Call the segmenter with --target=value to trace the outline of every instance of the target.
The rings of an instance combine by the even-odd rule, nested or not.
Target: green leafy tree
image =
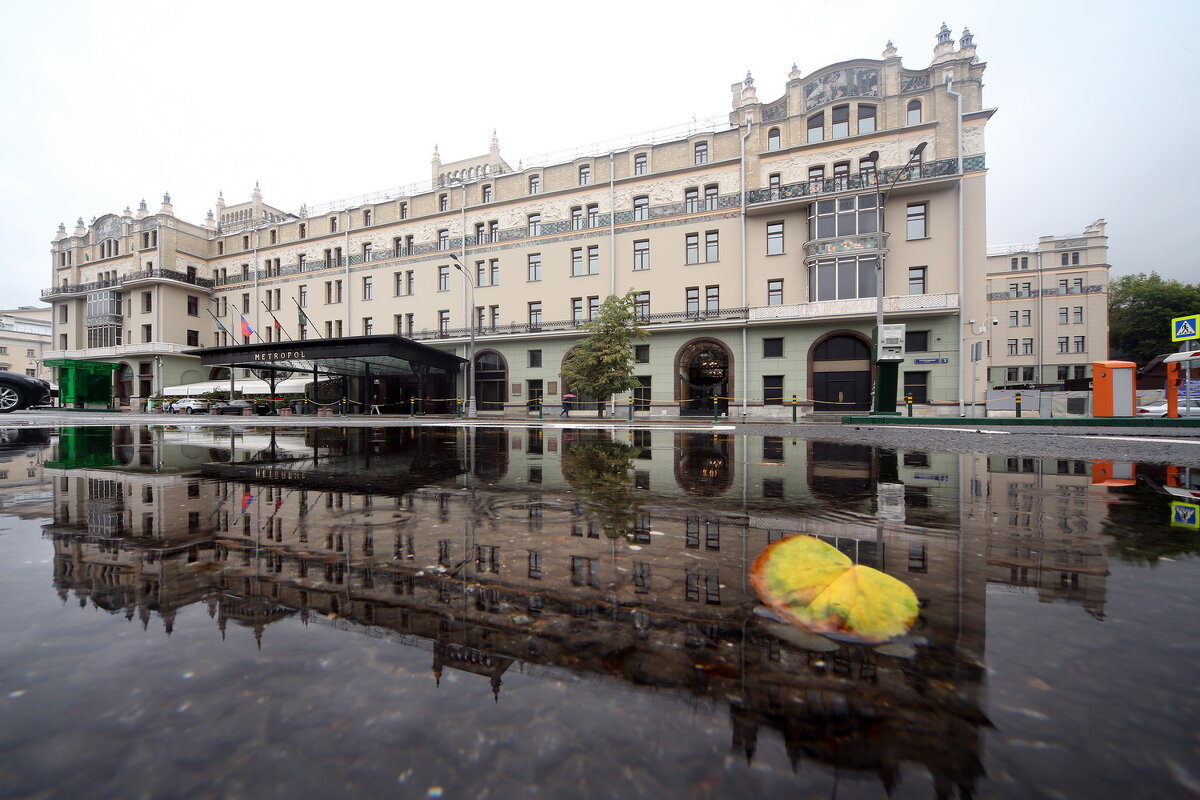
[[[584,435],[564,447],[561,462],[562,474],[580,493],[584,499],[590,517],[597,521],[607,537],[613,539],[629,534],[633,526],[633,518],[638,508],[632,473],[632,456],[635,450],[632,446],[616,441],[606,432],[594,432],[594,435]]]
[[[1109,288],[1110,346],[1115,353],[1142,364],[1160,354],[1176,351],[1179,345],[1170,340],[1170,322],[1172,318],[1200,313],[1200,285],[1164,279],[1153,271],[1148,275],[1143,273],[1120,276],[1112,281]]]
[[[610,295],[600,306],[597,317],[582,327],[590,334],[566,355],[561,372],[564,383],[574,392],[587,394],[602,401],[617,393],[632,390],[640,385],[633,373],[633,341],[646,339],[647,334],[642,328],[635,312],[635,292],[631,290],[622,296]],[[602,406],[598,406],[597,415],[602,417]]]

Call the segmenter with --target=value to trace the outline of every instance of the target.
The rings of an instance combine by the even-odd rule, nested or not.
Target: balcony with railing
[[[747,192],[748,209],[758,205],[779,203],[799,199],[809,199],[849,192],[860,192],[864,190],[887,190],[893,186],[957,176],[959,172],[957,159],[944,159],[921,164],[864,171],[858,173],[811,180],[774,187],[751,190]],[[984,168],[984,155],[964,158],[963,171]]]
[[[46,298],[86,293],[111,288],[118,288],[124,285],[151,280],[169,280],[210,289],[216,284],[212,279],[191,276],[184,272],[158,268],[154,268],[121,274],[111,279],[94,281],[81,284],[69,284],[42,290],[41,297]]]
[[[54,350],[44,352],[44,359],[95,360],[109,358],[118,358],[149,355],[177,355],[196,347],[172,342],[158,342],[128,344],[82,349]]]
[[[749,310],[751,321],[809,319],[873,314],[876,310],[878,300],[874,296],[848,299],[820,301],[795,304],[753,307]],[[888,296],[883,297],[883,309],[885,313],[934,311],[956,309],[959,303],[959,295],[955,293]]]

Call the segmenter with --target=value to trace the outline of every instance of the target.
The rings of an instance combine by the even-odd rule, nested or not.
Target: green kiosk
[[[113,394],[112,373],[120,368],[119,363],[58,359],[51,359],[44,362],[46,366],[57,368],[60,402],[65,407],[86,408],[90,406],[102,405],[108,408],[113,408]]]

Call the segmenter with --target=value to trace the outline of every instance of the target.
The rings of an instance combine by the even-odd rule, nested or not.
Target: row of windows
[[[1060,254],[1060,266],[1079,265],[1081,255],[1079,251],[1065,252]],[[1010,266],[1011,271],[1025,270],[1029,269],[1029,256],[1011,257]]]
[[[1086,336],[1059,336],[1057,340],[1057,353],[1064,353],[1073,352],[1078,353],[1087,352],[1086,341]],[[1019,340],[1015,338],[1008,338],[1007,343],[1007,355],[1030,355],[1035,354],[1035,340],[1031,338],[1024,338]]]
[[[1057,283],[1058,295],[1075,294],[1083,294],[1085,286],[1083,277],[1059,279]],[[1008,294],[1010,298],[1025,298],[1034,297],[1033,282],[1014,282],[1008,284]]]
[[[1058,323],[1063,324],[1079,324],[1084,322],[1084,307],[1080,306],[1072,307],[1058,307]],[[1009,327],[1029,327],[1032,323],[1032,310],[1011,310],[1009,314]]]
[[[829,120],[828,135],[830,139],[846,138],[851,135],[851,108],[847,103],[829,108]],[[857,134],[863,134],[877,131],[877,109],[875,105],[858,104],[856,108]],[[813,143],[824,141],[826,137],[826,112],[822,111],[808,117],[806,124],[806,142]],[[922,105],[920,100],[912,100],[906,106],[906,125],[914,125],[922,123]],[[771,128],[768,132],[767,145],[769,150],[776,150],[782,148],[780,128]]]

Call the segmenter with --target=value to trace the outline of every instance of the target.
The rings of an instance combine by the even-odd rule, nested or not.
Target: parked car
[[[219,401],[211,406],[211,410],[221,414],[228,414],[241,415],[245,409],[249,409],[253,410],[255,405],[254,401],[246,399],[235,399],[227,401]]]
[[[7,413],[33,406],[49,404],[51,397],[51,389],[49,383],[41,379],[7,371],[0,371],[0,413]]]
[[[1167,413],[1167,400],[1163,399],[1137,407],[1137,413],[1139,417],[1165,417]],[[1180,399],[1178,403],[1178,413],[1180,417],[1200,417],[1200,400],[1194,399]]]
[[[174,401],[166,409],[173,413],[184,413],[188,414],[199,413],[205,413],[209,410],[210,404],[208,400],[201,398],[186,397]]]

